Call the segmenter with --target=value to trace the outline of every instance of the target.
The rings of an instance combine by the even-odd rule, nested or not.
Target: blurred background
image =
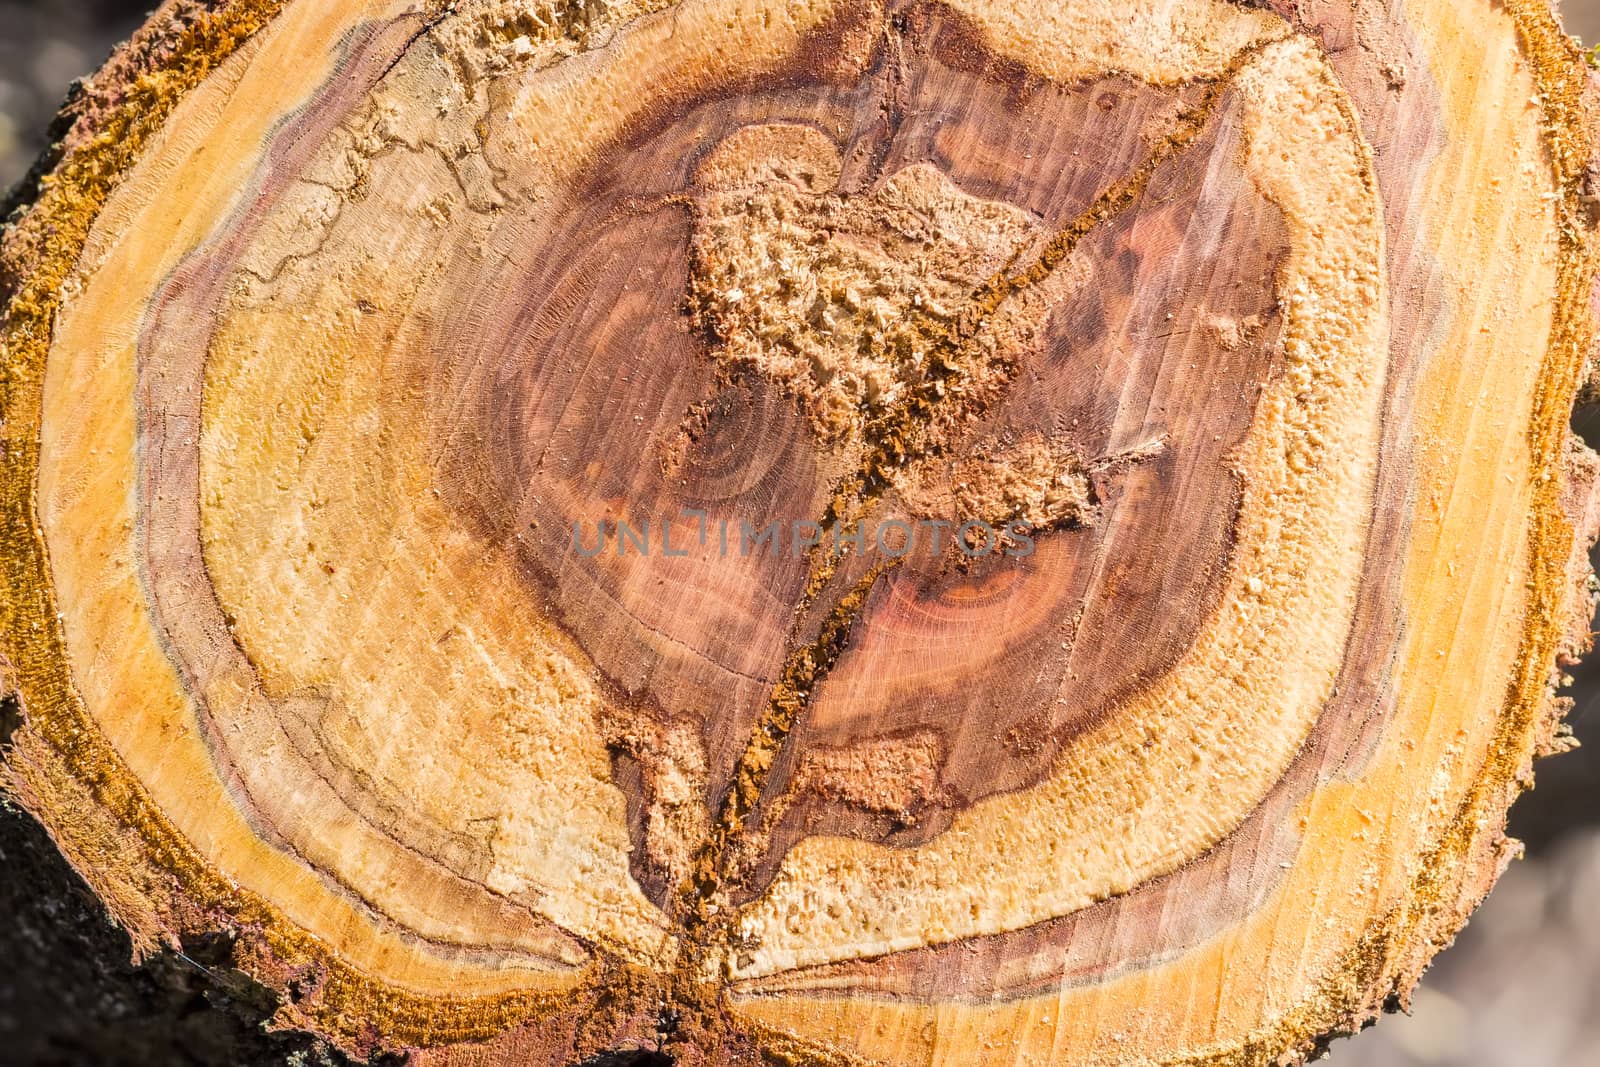
[[[1539,765],[1537,787],[1513,808],[1510,832],[1527,843],[1527,859],[1512,866],[1453,947],[1441,955],[1414,997],[1413,1012],[1333,1045],[1330,1063],[1347,1067],[1600,1067],[1600,660],[1576,672],[1574,731],[1586,748]],[[341,1062],[337,1056],[307,1039],[260,1036],[256,1023],[270,1010],[248,986],[207,964],[226,959],[226,946],[196,944],[137,973],[128,964],[128,941],[106,927],[101,910],[82,892],[62,900],[40,888],[72,877],[41,833],[14,812],[0,812],[0,911],[15,933],[0,945],[0,1064],[304,1064]],[[139,25],[152,0],[49,0],[40,4],[0,0],[0,193],[22,178],[45,145],[46,131],[71,82],[99,67],[111,47]],[[1590,43],[1600,42],[1600,0],[1570,0],[1563,6],[1568,29]],[[1579,417],[1578,431],[1600,448],[1600,412]]]

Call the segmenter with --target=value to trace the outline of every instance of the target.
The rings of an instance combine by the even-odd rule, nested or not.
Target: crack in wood
[[[1222,73],[1207,83],[1198,102],[1181,113],[1167,134],[1130,174],[1107,189],[1068,226],[1055,234],[1029,263],[1016,270],[1026,246],[1016,248],[1007,264],[972,292],[965,305],[947,324],[914,307],[909,312],[932,351],[923,378],[909,397],[867,424],[867,458],[837,485],[820,524],[825,536],[810,551],[808,586],[796,612],[783,672],[739,762],[709,839],[695,860],[690,881],[680,890],[684,906],[684,948],[671,982],[683,1004],[715,1011],[717,975],[707,973],[716,952],[731,937],[729,893],[738,879],[742,845],[748,845],[747,822],[767,793],[772,767],[817,692],[848,647],[850,636],[880,578],[896,569],[898,558],[873,567],[829,609],[815,638],[801,645],[797,635],[825,587],[835,578],[844,554],[828,550],[836,531],[861,519],[893,485],[899,473],[948,449],[949,439],[932,431],[937,419],[952,427],[972,420],[988,407],[989,397],[967,398],[962,388],[984,371],[999,373],[1002,393],[1016,372],[1018,363],[1007,354],[973,361],[973,349],[985,327],[1009,300],[1051,278],[1086,238],[1135,207],[1160,168],[1190,148],[1206,130],[1240,71],[1280,37],[1259,40],[1234,56]],[[661,1039],[669,1046],[679,1021],[662,1016]],[[894,30],[904,34],[908,27],[891,21]],[[1100,461],[1104,465],[1122,461],[1116,457]]]

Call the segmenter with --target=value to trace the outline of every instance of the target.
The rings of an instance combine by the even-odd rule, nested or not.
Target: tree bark
[[[969,0],[619,0],[422,7],[409,0],[169,2],[72,105],[59,151],[4,238],[3,678],[16,714],[3,780],[127,931],[138,957],[220,933],[236,967],[280,999],[274,1020],[360,1056],[407,1051],[415,1063],[567,1063],[615,1050],[661,1051],[686,1064],[1292,1063],[1406,995],[1515,852],[1503,821],[1536,756],[1564,748],[1560,670],[1588,646],[1596,461],[1567,428],[1594,341],[1594,92],[1578,51],[1541,2]]]

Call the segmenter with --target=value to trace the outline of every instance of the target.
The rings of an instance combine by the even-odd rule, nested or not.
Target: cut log
[[[1595,99],[1580,54],[1539,0],[1284,0],[1249,7],[1217,0],[586,0],[418,6],[413,0],[172,0],[71,104],[71,130],[3,245],[3,675],[14,717],[3,779],[146,953],[204,932],[232,937],[236,966],[282,997],[277,1019],[362,1055],[409,1050],[415,1063],[562,1064],[610,1050],[657,1049],[685,1064],[1197,1064],[1293,1062],[1407,994],[1516,850],[1503,821],[1536,756],[1562,747],[1560,668],[1587,647],[1597,462],[1567,428],[1593,344]]]

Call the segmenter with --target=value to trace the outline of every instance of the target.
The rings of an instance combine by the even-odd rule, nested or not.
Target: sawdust
[[[700,180],[709,187],[698,211],[691,301],[699,322],[716,338],[713,358],[726,367],[754,371],[783,386],[822,441],[833,445],[860,442],[871,419],[900,403],[927,377],[937,348],[935,338],[964,306],[973,290],[1004,268],[1038,231],[1038,221],[1016,207],[971,197],[931,164],[915,164],[889,177],[880,188],[865,196],[838,192],[839,154],[831,141],[807,127],[773,124],[748,128],[727,139],[700,167]]]

